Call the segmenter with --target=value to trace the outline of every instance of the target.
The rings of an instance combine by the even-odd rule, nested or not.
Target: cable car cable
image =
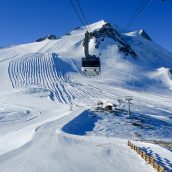
[[[138,12],[145,2],[145,0],[142,0],[138,5],[135,11],[129,19],[128,23],[127,23],[126,27],[128,27],[130,23],[131,23],[135,16]]]
[[[145,8],[146,6],[149,2],[149,0],[142,0],[139,6],[136,10],[132,17],[130,19],[126,27],[128,28],[129,27],[135,22],[138,17],[142,12]]]
[[[147,6],[148,8],[148,4],[149,6],[152,0],[143,0],[140,4],[139,8],[137,9],[136,10],[132,17],[130,19],[126,27],[128,28],[129,27],[134,23],[143,12],[144,11]]]
[[[90,29],[88,21],[85,14],[84,13],[83,9],[80,4],[79,0],[75,0],[79,8],[84,19],[90,31],[92,30]]]
[[[75,6],[73,2],[71,1],[73,0],[69,0],[70,3],[78,17],[83,26],[84,26],[85,30],[87,30],[88,31],[82,19]]]
[[[140,11],[135,17],[131,23],[130,26],[134,23],[136,22],[136,20],[140,17],[138,16],[142,16],[141,15],[147,7],[151,4],[152,0],[148,0],[140,10]]]

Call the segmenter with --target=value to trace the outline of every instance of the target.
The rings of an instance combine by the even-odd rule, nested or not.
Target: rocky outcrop
[[[102,26],[103,27],[90,33],[91,38],[92,37],[95,37],[96,39],[96,43],[95,48],[98,48],[101,41],[104,41],[104,38],[107,37],[113,39],[116,43],[117,41],[117,44],[119,52],[123,52],[126,55],[130,55],[134,57],[138,56],[137,55],[135,52],[130,46],[122,37],[120,33],[114,28],[113,27],[110,23],[106,23],[106,24]]]
[[[37,39],[36,42],[39,42],[43,41],[47,39],[51,40],[55,40],[58,39],[56,35],[48,35],[48,36]]]

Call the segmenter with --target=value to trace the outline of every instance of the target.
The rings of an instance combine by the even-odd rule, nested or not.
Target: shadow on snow
[[[142,147],[142,150],[147,154],[155,159],[156,159],[157,162],[167,170],[165,171],[171,172],[172,170],[172,162],[169,160],[160,156],[160,155],[156,153],[148,147],[149,148],[145,147]]]
[[[94,114],[94,113],[87,110],[85,111],[71,121],[65,125],[62,129],[62,131],[63,131],[70,134],[81,135],[85,135],[88,133],[86,132],[92,131],[95,126],[95,122],[96,123],[98,119],[101,119],[95,115],[97,114]]]

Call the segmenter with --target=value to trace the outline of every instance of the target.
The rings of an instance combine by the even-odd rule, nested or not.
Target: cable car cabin
[[[93,56],[94,57],[82,58],[82,70],[81,68],[83,75],[88,76],[93,76],[100,75],[101,70],[100,69],[100,61],[99,57]]]
[[[82,66],[81,70],[83,74],[83,75],[88,76],[95,76],[100,75],[100,61],[99,57],[97,57],[94,55],[90,55],[89,52],[89,44],[91,37],[90,38],[90,33],[88,31],[85,33],[85,37],[83,41],[83,44],[85,57],[82,58]]]

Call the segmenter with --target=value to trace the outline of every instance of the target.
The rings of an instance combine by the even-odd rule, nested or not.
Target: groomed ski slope
[[[4,48],[0,49],[0,171],[7,172],[14,172],[18,171],[25,172],[35,171],[40,172],[53,172],[57,171],[64,172],[72,171],[81,172],[92,171],[141,172],[154,171],[138,155],[127,147],[127,139],[131,139],[140,140],[138,134],[143,134],[142,139],[149,137],[148,133],[150,133],[151,139],[164,139],[163,134],[167,140],[171,141],[171,135],[168,136],[164,133],[169,133],[172,127],[172,105],[171,92],[172,84],[171,80],[172,58],[172,54],[152,41],[147,40],[140,35],[140,31],[130,32],[126,31],[114,26],[123,40],[126,41],[137,54],[136,58],[118,51],[118,42],[108,38],[97,40],[100,43],[98,49],[95,48],[96,40],[91,40],[90,45],[90,50],[91,54],[99,55],[101,60],[101,75],[93,78],[83,77],[81,73],[81,57],[84,57],[82,43],[84,36],[85,30],[81,27],[56,40],[48,40]],[[96,120],[92,117],[89,117],[90,112],[86,109],[94,107],[98,101],[119,103],[116,101],[119,97],[125,100],[125,96],[133,96],[133,102],[132,109],[134,116],[139,118],[135,120],[143,119],[149,123],[153,129],[148,131],[145,129],[141,130],[136,127],[131,127],[125,114],[118,117],[97,114],[101,117]],[[82,115],[83,111],[87,113],[90,122],[85,130],[82,125],[88,119],[84,118],[80,122],[69,125],[78,130],[72,134],[72,127],[70,133],[62,129],[80,115]],[[172,155],[170,151],[158,146],[158,153],[166,151],[168,161],[172,162]],[[101,21],[90,25],[92,31],[100,29],[105,22]],[[80,126],[84,129],[84,133],[81,137],[81,128],[76,128]],[[118,131],[123,127],[124,132],[120,135]],[[144,143],[153,148],[156,146]],[[154,129],[160,127],[160,132]],[[157,122],[153,127],[152,121]],[[164,126],[167,122],[169,127]]]
[[[136,156],[127,146],[127,141],[121,140],[120,139],[92,137],[79,137],[61,132],[61,127],[78,115],[83,111],[75,111],[70,114],[56,121],[45,124],[38,128],[37,129],[33,140],[22,147],[5,155],[0,158],[0,167],[2,171],[10,172],[21,171],[27,172],[34,171],[40,171],[45,172],[49,171],[53,172],[58,171],[69,172],[67,171],[81,172],[79,171],[87,172],[89,171],[102,172],[106,170],[109,171],[122,172],[126,171],[130,172],[137,171],[152,172],[150,171],[154,170],[144,163],[145,162]]]

